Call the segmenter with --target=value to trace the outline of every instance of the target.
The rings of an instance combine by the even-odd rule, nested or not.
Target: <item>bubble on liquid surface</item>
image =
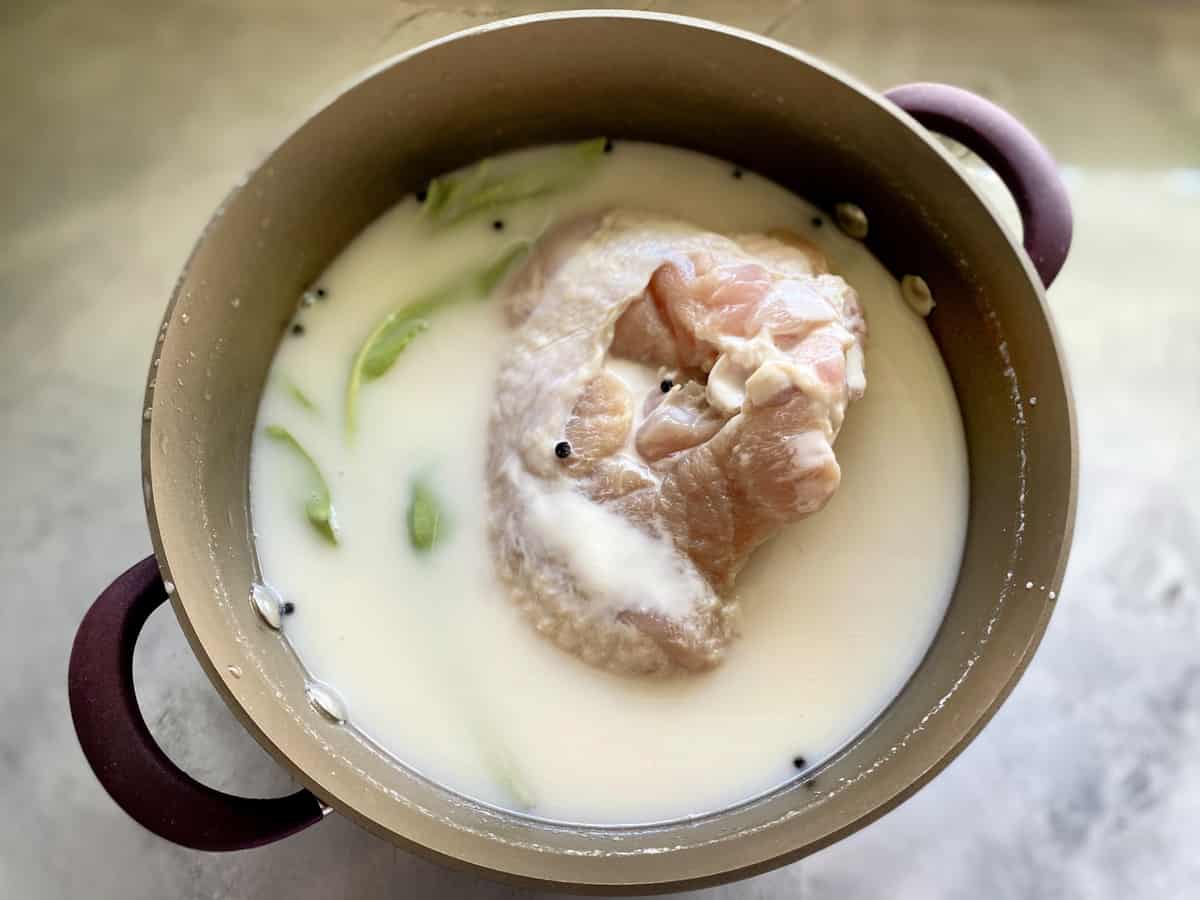
[[[867,236],[869,228],[868,218],[863,210],[855,204],[847,202],[835,204],[835,218],[842,231],[852,238],[862,240]]]
[[[905,301],[914,312],[923,317],[927,317],[936,305],[929,287],[925,280],[920,276],[908,274],[902,277],[900,284],[902,295]]]
[[[306,687],[306,696],[310,704],[327,719],[340,724],[346,720],[346,714],[345,705],[339,695],[328,686],[315,681],[309,683]]]
[[[237,679],[241,677],[243,673],[243,671],[241,667],[237,665],[228,665],[226,669],[229,675],[233,678]]]
[[[163,584],[165,592],[169,595],[173,594],[175,591],[175,585],[172,581],[168,580],[164,580]]]
[[[281,609],[282,601],[275,589],[266,584],[256,583],[251,586],[250,600],[261,618],[268,626],[275,630],[280,630],[282,617]]]

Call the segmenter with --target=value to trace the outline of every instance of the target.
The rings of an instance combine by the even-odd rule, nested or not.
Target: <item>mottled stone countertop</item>
[[[721,2],[643,4],[760,30],[822,55],[879,88],[910,80],[944,80],[983,92],[1026,120],[1067,167],[1077,215],[1076,249],[1051,295],[1077,391],[1082,467],[1077,537],[1059,608],[1037,659],[992,724],[945,773],[899,809],[844,842],[784,870],[694,896],[764,898],[1192,898],[1200,891],[1200,315],[1200,6],[1186,3],[873,2]],[[0,272],[0,480],[5,520],[0,555],[7,618],[0,633],[0,778],[7,812],[0,821],[0,896],[7,898],[494,898],[526,895],[415,859],[335,816],[295,838],[260,851],[209,856],[169,846],[129,821],[100,789],[76,746],[65,702],[65,665],[73,628],[98,589],[149,548],[140,494],[138,430],[144,371],[163,305],[192,241],[229,186],[328,90],[373,61],[460,27],[555,5],[507,0],[470,4],[297,0],[179,2],[7,0],[0,11],[0,91],[4,98]],[[176,760],[211,785],[248,793],[287,790],[287,779],[236,723],[207,682],[169,613],[153,618],[136,658],[140,698],[153,730]]]

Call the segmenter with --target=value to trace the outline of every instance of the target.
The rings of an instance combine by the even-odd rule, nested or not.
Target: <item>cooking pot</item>
[[[1075,509],[1077,452],[1070,392],[1043,292],[1064,262],[1072,232],[1067,195],[1049,155],[1015,119],[982,98],[946,85],[912,84],[879,95],[807,54],[746,32],[695,19],[627,12],[577,12],[524,17],[465,31],[406,53],[370,71],[303,124],[229,195],[205,229],[178,283],[153,350],[142,425],[143,490],[155,554],[118,577],[87,613],[76,637],[68,673],[72,714],[83,750],[104,787],[135,820],[170,841],[205,850],[241,849],[284,838],[336,810],[388,840],[448,862],[529,884],[605,892],[661,892],[732,880],[795,860],[860,828],[900,803],[947,765],[989,720],[1027,666],[1051,615],[1066,560]],[[755,170],[829,210],[844,200],[861,206],[869,220],[868,246],[894,274],[920,273],[939,303],[927,321],[949,370],[961,409],[970,461],[970,514],[961,572],[942,627],[917,671],[891,705],[808,784],[794,783],[722,812],[648,827],[569,827],[504,811],[460,796],[413,772],[309,702],[306,674],[280,633],[263,620],[248,598],[258,570],[248,504],[248,464],[256,412],[272,356],[302,292],[353,237],[398,199],[441,172],[520,146],[599,135],[691,147]],[[147,616],[167,598],[212,683],[247,729],[305,788],[287,798],[246,800],[206,788],[177,769],[154,743],[137,708],[132,681],[133,645]],[[927,128],[957,138],[988,161],[1015,196],[1025,230],[1022,250]]]

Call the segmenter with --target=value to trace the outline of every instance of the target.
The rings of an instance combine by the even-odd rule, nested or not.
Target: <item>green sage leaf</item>
[[[463,274],[394,310],[382,319],[369,334],[354,357],[346,394],[346,432],[352,436],[357,430],[358,398],[363,382],[377,380],[388,372],[401,354],[417,336],[431,327],[430,315],[439,308],[469,299],[485,299],[510,270],[528,251],[528,242],[517,242],[488,264]]]
[[[574,185],[591,173],[603,156],[606,139],[601,137],[563,147],[526,170],[505,174],[492,174],[492,161],[485,159],[462,171],[434,179],[430,182],[421,213],[434,224],[444,226],[456,223],[470,216],[562,190]]]
[[[427,552],[433,548],[441,533],[442,516],[439,502],[426,481],[415,481],[412,488],[407,517],[410,541],[413,548],[420,552]]]
[[[311,476],[312,488],[304,507],[306,516],[315,529],[332,544],[338,545],[339,537],[329,487],[317,463],[293,435],[284,427],[275,424],[266,426],[265,432],[269,437],[290,447],[305,463]]]

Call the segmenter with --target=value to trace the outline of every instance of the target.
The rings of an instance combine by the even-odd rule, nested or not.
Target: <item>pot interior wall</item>
[[[981,202],[927,137],[846,81],[776,45],[664,18],[587,13],[486,29],[416,54],[356,85],[300,129],[231,196],[200,241],[166,319],[156,387],[147,394],[154,413],[144,432],[148,508],[160,560],[178,587],[177,612],[209,674],[256,736],[330,802],[386,836],[517,877],[618,886],[701,880],[764,868],[775,858],[813,850],[898,801],[954,754],[1003,698],[1041,634],[1060,578],[1073,504],[1072,425],[1053,337],[1026,265]],[[821,774],[814,789],[796,786],[729,815],[638,833],[542,828],[462,801],[412,776],[306,706],[301,669],[280,638],[257,623],[246,597],[254,569],[248,519],[248,456],[256,409],[271,357],[302,291],[353,236],[398,198],[444,170],[511,147],[600,134],[681,145],[729,159],[767,175],[828,208],[841,199],[859,203],[871,218],[870,246],[895,274],[921,273],[940,302],[930,324],[950,370],[964,415],[971,465],[971,515],[964,567],[945,624],[916,676],[870,731]],[[226,670],[235,663],[246,673],[236,680]]]

